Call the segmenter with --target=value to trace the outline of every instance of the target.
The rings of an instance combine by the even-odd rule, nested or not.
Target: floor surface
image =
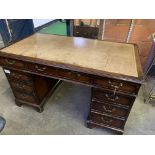
[[[14,97],[8,83],[6,78],[1,68],[0,69],[0,116],[3,116],[6,120],[6,125],[4,129],[0,134],[7,135],[17,135],[21,134],[23,135],[27,134],[30,135],[34,134],[45,135],[102,135],[107,135],[114,134],[106,130],[98,128],[90,129],[86,128],[86,121],[88,113],[89,102],[90,98],[90,88],[82,85],[78,85],[71,83],[67,82],[63,82],[58,88],[55,92],[46,103],[43,113],[37,113],[33,108],[25,106],[20,107],[16,106],[14,101]],[[124,135],[140,135],[151,134],[151,135],[155,134],[155,107],[149,104],[144,104],[142,99],[143,99],[140,93],[135,102],[125,127]]]

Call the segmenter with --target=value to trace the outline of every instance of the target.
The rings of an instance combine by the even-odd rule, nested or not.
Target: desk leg
[[[38,112],[42,112],[43,110],[44,105],[46,101],[60,83],[62,81],[55,79],[49,78],[31,74],[13,70],[8,69],[4,69],[5,74],[8,80],[13,92],[15,99],[16,105],[21,106],[24,104],[27,105],[34,107]]]

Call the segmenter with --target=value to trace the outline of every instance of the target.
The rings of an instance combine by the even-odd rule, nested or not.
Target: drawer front
[[[39,73],[49,75],[57,76],[58,74],[57,68],[45,66],[45,65],[32,64],[28,63],[30,64],[26,64],[28,65],[28,69],[37,73]]]
[[[83,82],[85,83],[89,83],[91,82],[91,78],[86,74],[75,72],[63,69],[53,68],[55,67],[49,67],[42,65],[32,64],[28,64],[28,67],[29,69],[38,73],[49,75],[55,76],[56,77],[60,77],[75,81]]]
[[[16,91],[14,91],[14,94],[16,98],[21,100],[33,103],[36,103],[37,101],[35,97],[36,96],[30,95]]]
[[[10,83],[13,89],[25,92],[29,94],[33,93],[33,84],[31,83],[27,84],[21,83],[23,82],[14,81],[10,81]]]
[[[104,77],[102,78],[94,78],[94,85],[109,89],[114,90],[116,89],[117,91],[131,94],[137,94],[139,90],[140,86],[139,84],[128,82],[119,80],[111,79]]]
[[[28,82],[32,81],[32,79],[30,75],[25,73],[21,73],[16,71],[5,69],[4,70],[4,71],[7,77],[11,80],[14,80],[12,79],[20,81]]]
[[[92,97],[100,101],[107,102],[115,105],[116,104],[120,105],[121,107],[121,105],[129,107],[132,105],[135,99],[135,97],[131,97],[123,95],[121,95],[117,93],[115,93],[115,96],[113,92],[105,91],[99,89],[95,89],[95,88],[91,91],[93,91],[92,93]]]
[[[25,64],[21,61],[13,59],[0,57],[0,65],[8,67],[13,67],[21,69],[24,69],[25,68]]]
[[[90,116],[90,120],[96,123],[101,124],[108,126],[122,129],[124,127],[125,121],[123,120],[121,120],[107,116],[101,115],[95,113],[91,113]]]
[[[82,82],[90,84],[91,82],[91,77],[90,77],[86,74],[76,72],[72,71],[71,71],[60,69],[58,74],[59,76],[70,80]]]
[[[91,106],[91,110],[101,113],[104,113],[120,117],[124,117],[124,118],[128,115],[129,109],[120,108],[112,105],[102,103],[94,101],[92,101]]]

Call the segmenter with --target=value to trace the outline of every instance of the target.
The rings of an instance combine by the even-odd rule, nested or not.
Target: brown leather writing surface
[[[138,77],[137,68],[134,45],[130,44],[110,42],[106,41],[101,41],[89,39],[73,37],[60,36],[43,34],[35,34],[2,50],[4,52],[13,54],[35,58],[52,61],[60,63],[68,64],[85,68],[89,68],[97,70],[103,71],[136,77]]]

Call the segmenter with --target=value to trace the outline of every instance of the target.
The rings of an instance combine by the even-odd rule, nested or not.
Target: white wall
[[[53,19],[33,19],[34,26],[35,28],[45,24],[49,22],[55,20]]]

